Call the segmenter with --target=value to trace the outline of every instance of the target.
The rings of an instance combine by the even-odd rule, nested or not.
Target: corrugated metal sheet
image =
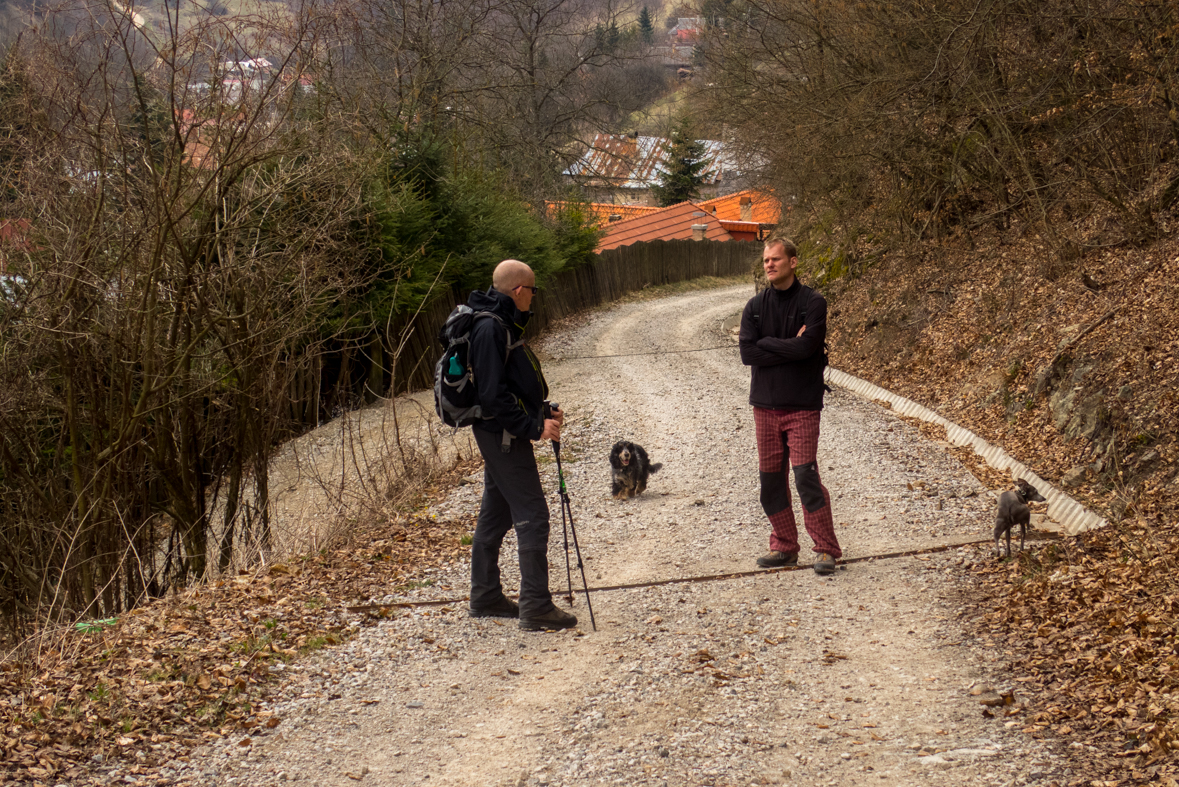
[[[664,161],[670,142],[668,138],[640,136],[636,137],[597,134],[586,153],[563,173],[582,181],[587,186],[608,186],[627,189],[646,189],[658,183],[662,174],[667,170]],[[727,173],[735,174],[737,169],[723,142],[712,140],[701,140],[705,148],[705,157],[709,162],[703,173],[705,185],[713,185],[722,181]]]

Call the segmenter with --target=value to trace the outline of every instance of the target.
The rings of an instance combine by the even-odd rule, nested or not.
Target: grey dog
[[[1026,481],[1019,479],[1016,490],[1003,492],[999,499],[994,535],[996,557],[1000,556],[1000,538],[1006,535],[1006,557],[1011,558],[1011,530],[1016,523],[1021,527],[1020,551],[1023,552],[1026,533],[1030,520],[1030,510],[1026,502],[1032,501],[1041,502],[1046,500],[1037,490]]]

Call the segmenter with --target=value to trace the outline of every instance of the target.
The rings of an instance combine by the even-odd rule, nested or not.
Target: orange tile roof
[[[610,203],[584,203],[583,207],[598,226],[607,226],[610,222],[610,216],[617,215],[623,220],[637,217],[661,210],[658,206],[632,205],[622,205]],[[546,201],[546,208],[550,216],[558,209],[565,207],[566,202]]]
[[[701,207],[710,211],[719,219],[733,221],[742,221],[741,210],[741,199],[750,197],[752,204],[752,221],[765,224],[778,224],[781,219],[781,206],[777,199],[770,194],[751,189],[747,189],[736,193],[696,203]]]
[[[754,222],[728,221],[722,219],[720,222],[723,228],[731,235],[734,240],[745,241],[757,241],[761,232],[761,224]]]
[[[676,205],[654,211],[634,218],[613,223],[606,226],[606,234],[599,243],[598,252],[639,242],[655,240],[688,239],[692,238],[692,224],[703,224],[707,226],[705,239],[723,241],[732,240],[732,236],[728,233],[717,218],[689,201]]]

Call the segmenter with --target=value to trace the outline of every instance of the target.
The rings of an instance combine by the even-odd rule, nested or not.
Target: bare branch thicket
[[[1179,52],[1173,34],[1177,11],[1168,3],[1075,0],[949,3],[934,7],[823,2],[801,5],[781,0],[755,0],[732,9],[708,34],[702,48],[708,71],[698,98],[708,112],[726,111],[738,142],[764,163],[765,181],[817,208],[810,216],[812,227],[850,245],[868,224],[877,233],[891,226],[893,238],[924,238],[946,233],[971,233],[990,223],[1004,229],[1013,218],[1036,230],[1066,259],[1088,243],[1128,240],[1142,243],[1165,231],[1179,193],[1175,100],[1179,79]],[[1117,218],[1117,232],[1101,231],[1084,221],[1098,203]]]
[[[634,7],[623,3],[595,3],[582,0],[512,0],[489,19],[485,58],[490,66],[483,80],[486,86],[468,121],[494,146],[495,163],[505,169],[527,199],[535,202],[560,191],[559,174],[580,155],[595,133],[618,133],[617,124],[667,91],[670,84],[648,52],[634,39],[619,36],[618,29]]]
[[[560,192],[560,172],[580,150],[576,145],[597,130],[616,131],[614,124],[668,88],[667,80],[644,51],[634,46],[608,45],[594,31],[617,26],[623,8],[580,0],[490,2],[486,0],[445,0],[437,3],[362,0],[337,10],[331,72],[336,99],[365,118],[367,131],[392,146],[423,137],[444,140],[455,171],[470,168],[501,172],[504,180],[535,204]]]
[[[324,338],[323,329],[354,287],[355,227],[363,218],[359,184],[365,169],[348,143],[346,118],[328,123],[306,95],[301,75],[315,67],[308,59],[318,44],[311,16],[227,20],[213,15],[182,31],[177,23],[147,33],[113,2],[91,14],[59,9],[11,55],[25,65],[20,90],[26,110],[16,156],[4,157],[5,180],[22,185],[2,208],[28,228],[19,253],[6,255],[21,288],[0,313],[0,401],[12,405],[0,413],[0,497],[5,501],[0,536],[0,602],[13,624],[61,615],[107,615],[134,605],[142,596],[230,565],[242,543],[268,548],[270,515],[269,458],[290,421],[292,384]],[[278,60],[273,71],[252,73],[240,65],[242,53],[260,51]]]

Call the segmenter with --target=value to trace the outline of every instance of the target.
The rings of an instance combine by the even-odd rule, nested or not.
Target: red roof
[[[731,236],[733,240],[742,241],[755,241],[759,240],[761,225],[757,222],[727,221],[722,219],[720,222],[722,226]]]
[[[660,209],[637,217],[606,225],[606,234],[599,243],[598,252],[639,242],[655,240],[692,239],[692,224],[706,224],[705,239],[709,240],[726,241],[734,239],[717,218],[690,201]]]
[[[671,139],[661,137],[596,134],[593,141],[583,155],[566,169],[563,173],[589,185],[634,189],[647,189],[658,182],[665,167],[664,159],[671,144]],[[737,169],[723,142],[712,140],[697,140],[703,147],[703,168],[700,174],[705,184],[721,183]]]
[[[622,205],[610,203],[583,203],[583,206],[596,225],[605,226],[611,223],[611,216],[619,216],[621,220],[631,219],[662,210],[656,206],[634,205]],[[546,201],[546,208],[551,216],[558,210],[565,207],[567,203],[563,202]]]
[[[10,248],[19,252],[28,252],[34,249],[29,239],[31,223],[28,219],[21,218],[13,220],[0,220],[0,274],[7,274],[7,249]]]
[[[700,207],[710,211],[719,219],[731,221],[751,221],[763,224],[778,224],[781,219],[781,206],[778,200],[769,193],[748,189],[736,193],[697,203]],[[747,218],[741,215],[741,202],[748,199],[752,207],[751,215]]]

